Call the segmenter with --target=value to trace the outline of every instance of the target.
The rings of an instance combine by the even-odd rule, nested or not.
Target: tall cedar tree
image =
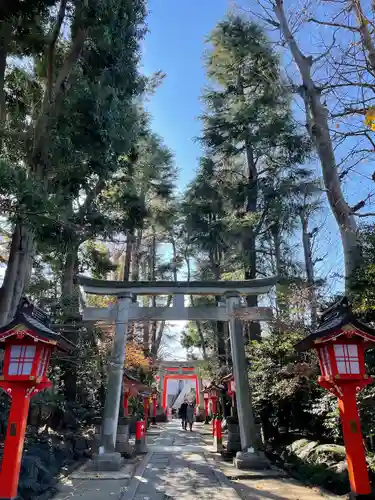
[[[245,217],[246,224],[242,224],[241,251],[245,279],[257,278],[257,261],[256,242],[258,237],[264,229],[264,223],[275,193],[270,194],[269,186],[273,179],[282,172],[284,176],[289,168],[303,161],[309,146],[304,134],[299,133],[292,118],[290,97],[285,90],[280,73],[279,60],[262,30],[257,24],[237,16],[230,15],[218,25],[209,38],[210,49],[206,59],[207,74],[212,82],[212,89],[206,91],[204,95],[206,111],[202,118],[203,122],[203,144],[218,158],[234,158],[239,157],[242,161],[242,179],[238,182],[236,198],[233,203],[233,209],[241,217]],[[254,340],[260,337],[260,325],[255,323],[250,326],[251,336]],[[248,296],[247,300],[248,306],[258,306],[258,296]]]

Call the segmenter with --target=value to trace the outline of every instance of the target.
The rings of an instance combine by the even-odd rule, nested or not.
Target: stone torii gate
[[[84,303],[86,294],[117,297],[116,303],[107,308],[84,307],[83,321],[106,321],[115,323],[115,336],[108,371],[108,382],[105,401],[100,452],[96,459],[96,470],[119,470],[122,465],[121,455],[115,451],[116,438],[121,395],[122,382],[128,326],[130,322],[194,320],[228,321],[233,364],[233,369],[236,386],[237,405],[242,452],[236,458],[255,467],[260,467],[262,461],[256,450],[254,420],[247,373],[247,365],[243,335],[242,320],[259,321],[268,321],[272,319],[272,312],[270,308],[241,306],[241,295],[260,295],[268,293],[277,282],[277,277],[239,281],[233,281],[171,282],[167,281],[151,282],[131,282],[96,280],[81,275],[77,277]],[[154,296],[173,296],[172,307],[141,307],[132,299],[137,295]],[[204,295],[221,296],[222,300],[219,306],[207,306],[185,307],[184,295]]]

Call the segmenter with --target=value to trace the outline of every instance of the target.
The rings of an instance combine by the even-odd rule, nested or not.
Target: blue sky
[[[228,0],[209,0],[184,2],[176,0],[149,0],[149,14],[147,23],[150,31],[146,38],[143,48],[143,70],[148,75],[160,70],[166,74],[166,78],[147,106],[153,120],[153,129],[160,135],[175,154],[176,164],[179,169],[179,179],[178,187],[181,191],[193,177],[198,165],[198,158],[201,154],[200,146],[194,140],[200,133],[200,124],[198,118],[202,110],[199,98],[206,82],[203,64],[204,42],[209,33],[228,10]],[[182,358],[186,355],[179,342],[179,333],[185,324],[173,323],[170,327],[170,332],[176,334],[166,342],[168,349],[167,358]]]
[[[149,0],[149,11],[148,22],[149,32],[143,46],[143,70],[148,75],[160,70],[166,73],[166,78],[148,104],[148,108],[152,116],[154,130],[163,137],[167,145],[173,150],[180,173],[178,186],[181,191],[193,177],[198,165],[197,159],[201,153],[200,146],[194,140],[200,133],[200,123],[198,118],[202,111],[200,96],[204,87],[207,83],[203,63],[203,55],[207,47],[205,39],[217,23],[224,17],[231,5],[228,0],[210,0],[183,2],[172,0]],[[316,222],[318,226],[325,223],[320,251],[320,255],[329,254],[321,266],[324,275],[342,272],[342,253],[335,222],[329,211],[325,209]],[[332,281],[333,288],[340,287],[340,280],[335,277]],[[317,164],[317,172],[321,168]]]
[[[200,146],[192,140],[200,134],[200,126],[198,118],[201,112],[199,97],[205,82],[205,76],[202,58],[205,38],[227,11],[229,6],[228,0],[192,0],[188,2],[173,0],[149,0],[149,11],[148,24],[150,32],[145,41],[143,49],[143,69],[147,75],[159,70],[165,72],[167,76],[148,106],[153,118],[154,130],[162,136],[167,144],[175,153],[176,163],[180,170],[179,188],[183,188],[193,176],[197,166],[197,158],[200,154]]]

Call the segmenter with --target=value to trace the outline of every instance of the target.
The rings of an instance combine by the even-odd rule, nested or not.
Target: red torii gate
[[[160,383],[160,387],[162,394],[162,406],[165,412],[167,408],[167,388],[169,380],[190,380],[195,381],[196,399],[196,404],[199,405],[201,400],[200,393],[199,375],[196,372],[196,367],[192,366],[181,366],[181,364],[185,364],[187,363],[171,362],[167,364],[175,364],[175,366],[164,366],[164,364],[161,364],[159,370]]]

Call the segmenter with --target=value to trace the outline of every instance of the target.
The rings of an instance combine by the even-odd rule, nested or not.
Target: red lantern
[[[209,397],[211,401],[212,409],[212,414],[215,415],[217,411],[217,400],[219,396],[219,388],[218,388],[214,386],[210,386],[209,389]]]
[[[351,312],[347,299],[343,299],[323,313],[318,329],[303,340],[297,346],[298,350],[303,350],[314,347],[318,356],[321,372],[318,382],[321,386],[336,395],[338,399],[344,440],[346,451],[349,476],[352,493],[356,495],[369,495],[371,491],[356,399],[356,394],[373,380],[366,374],[364,354],[365,349],[370,347],[375,341],[375,330],[357,320]]]
[[[11,323],[0,328],[0,345],[4,350],[2,372],[0,379],[0,386],[12,399],[9,417],[0,473],[0,499],[7,499],[16,498],[27,419],[31,396],[52,385],[47,376],[47,372],[51,355],[56,348],[64,352],[70,352],[75,346],[59,334],[49,328],[49,319],[42,311],[36,308],[28,301],[24,301]]]

